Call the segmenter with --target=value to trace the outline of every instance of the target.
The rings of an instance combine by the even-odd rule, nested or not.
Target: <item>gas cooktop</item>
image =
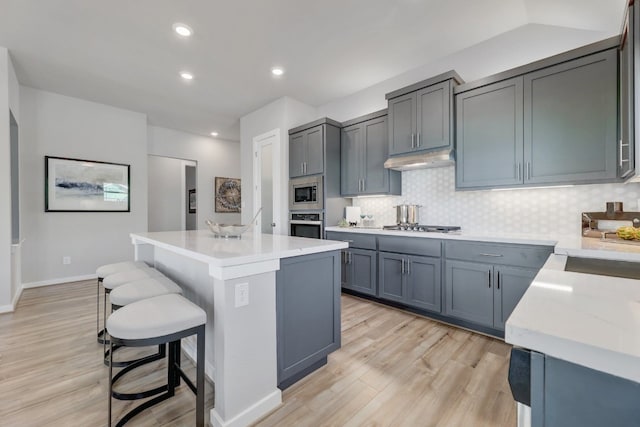
[[[456,226],[447,226],[427,225],[411,224],[413,225],[406,224],[408,225],[392,225],[383,227],[384,230],[409,231],[422,232],[427,232],[448,233],[460,231],[462,227]]]

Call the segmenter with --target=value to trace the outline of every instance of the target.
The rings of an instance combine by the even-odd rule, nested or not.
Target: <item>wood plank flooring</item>
[[[510,347],[503,342],[349,296],[342,296],[342,348],[329,356],[328,364],[283,392],[283,405],[256,424],[261,427],[278,426],[325,426],[514,427],[516,422],[515,406],[506,381]],[[107,369],[101,361],[102,347],[95,342],[95,281],[75,283],[25,290],[15,313],[0,315],[0,426],[105,426],[107,421]],[[129,426],[191,426],[194,422],[195,399],[186,386],[181,386],[175,397],[134,418]],[[128,378],[135,387],[158,385],[163,379],[163,364],[155,364],[135,372]],[[114,400],[114,416],[119,416],[133,404]],[[207,384],[207,400],[209,410],[213,404],[213,387]],[[184,358],[189,374],[194,375],[193,366]]]

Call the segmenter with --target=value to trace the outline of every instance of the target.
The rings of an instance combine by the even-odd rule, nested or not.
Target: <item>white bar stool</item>
[[[125,306],[113,313],[107,321],[107,330],[111,338],[110,349],[115,345],[133,347],[148,346],[169,343],[168,377],[167,384],[162,387],[166,392],[135,407],[118,421],[117,426],[123,426],[131,419],[146,409],[175,395],[175,389],[181,377],[196,396],[196,427],[204,427],[204,380],[205,336],[206,313],[198,306],[177,294],[168,294],[138,301]],[[195,386],[180,368],[181,347],[180,340],[191,335],[197,335],[197,355],[196,359],[197,377]],[[113,391],[113,364],[109,365],[109,390],[108,425],[112,426],[112,398],[117,398]]]
[[[157,276],[126,283],[113,289],[109,294],[109,296],[112,308],[112,312],[126,305],[145,299],[168,294],[182,294],[182,289],[174,282],[170,279],[164,276]],[[114,383],[118,375],[122,375],[131,370],[150,362],[164,358],[166,355],[166,349],[164,344],[158,347],[158,352],[135,360],[117,361],[112,362],[114,367],[123,367],[127,368],[117,374]],[[107,367],[111,356],[110,350],[107,349],[105,344],[104,355],[104,362]],[[115,352],[120,346],[114,346],[113,351]]]
[[[97,278],[97,290],[96,311],[97,339],[98,343],[103,344],[104,329],[100,329],[100,316],[99,312],[100,286],[104,278],[110,275],[126,271],[134,270],[135,269],[149,267],[144,262],[138,261],[124,261],[126,262],[121,262],[109,264],[98,267],[96,271]]]

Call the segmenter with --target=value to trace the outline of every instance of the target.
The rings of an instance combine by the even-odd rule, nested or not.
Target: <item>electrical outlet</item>
[[[235,308],[245,306],[249,304],[249,283],[241,283],[235,285]]]
[[[69,256],[64,256],[62,259],[63,266],[64,265],[70,265],[71,263],[71,257]]]

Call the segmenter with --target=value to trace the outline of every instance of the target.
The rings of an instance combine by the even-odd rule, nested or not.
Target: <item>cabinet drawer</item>
[[[546,261],[548,257],[553,251],[553,247],[537,246],[532,246],[516,244],[501,244],[461,241],[448,241],[445,245],[445,255],[447,259],[456,259],[468,261],[517,266],[521,267],[540,268]]]
[[[423,256],[437,257],[441,257],[441,241],[436,239],[427,238],[411,237],[385,236],[379,236],[378,240],[379,246],[379,251],[393,252],[407,254],[411,254]]]
[[[349,243],[349,248],[355,248],[376,250],[376,236],[374,235],[355,233],[331,232],[327,232],[326,235],[327,239],[330,240],[344,241]]]

